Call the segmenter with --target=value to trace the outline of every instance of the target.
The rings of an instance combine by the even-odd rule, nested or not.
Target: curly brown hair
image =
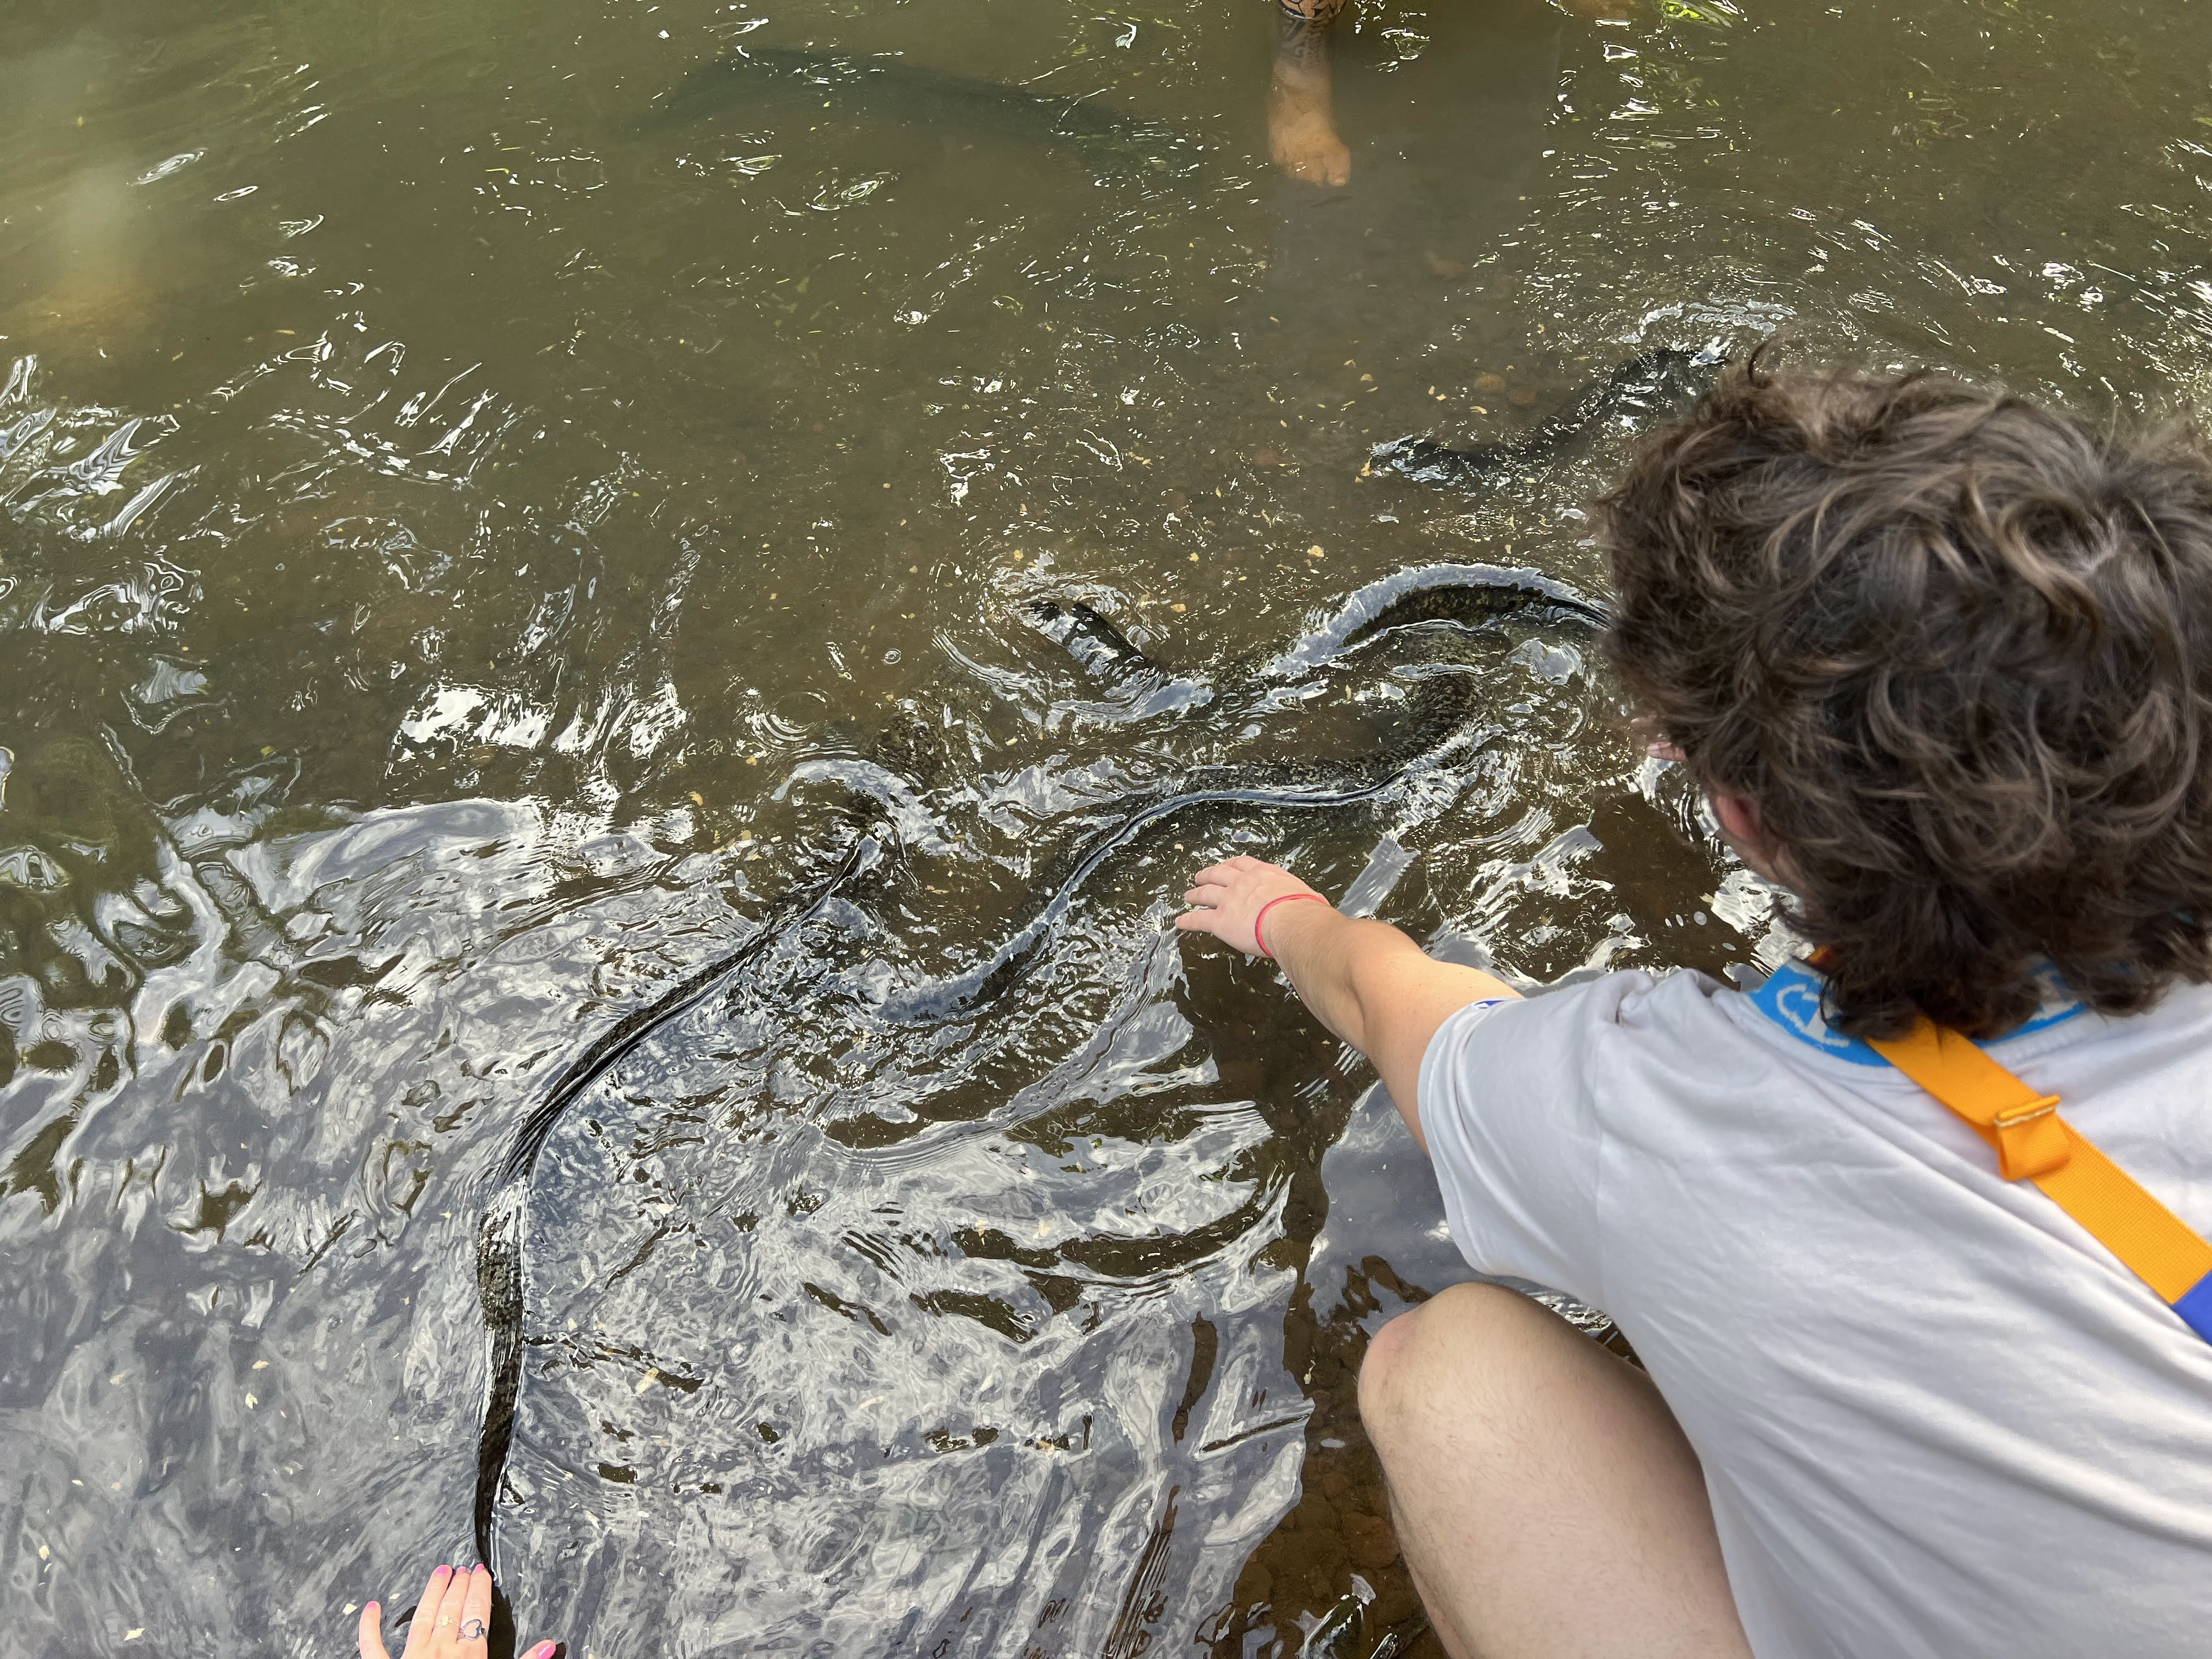
[[[1652,436],[1602,507],[1618,603],[1607,649],[1626,684],[1703,783],[1756,800],[1795,891],[1792,926],[1829,952],[1829,1018],[1845,1032],[1892,1036],[1924,1016],[1972,1036],[2001,1033],[2030,1017],[2043,994],[2035,970],[2046,959],[2092,1008],[2113,1015],[2143,1010],[2176,981],[2212,980],[2212,463],[2191,426],[2110,431],[2002,392],[1935,375],[1777,374],[1759,356],[1723,376],[1686,416]]]

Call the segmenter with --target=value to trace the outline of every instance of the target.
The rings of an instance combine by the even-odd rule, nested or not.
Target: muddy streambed
[[[1500,442],[1646,352],[1730,353],[1786,326],[1808,354],[1952,367],[2102,407],[2201,394],[2212,334],[2210,31],[2189,5],[1966,4],[1929,17],[1691,0],[1608,22],[1528,3],[1348,12],[1337,43],[1349,189],[1290,188],[1264,165],[1267,7],[1165,11],[948,4],[30,3],[0,17],[0,1552],[9,1655],[343,1650],[350,1607],[470,1551],[488,1374],[478,1234],[515,1132],[577,1057],[713,962],[744,963],[577,1093],[539,1149],[520,1212],[520,1401],[487,1528],[522,1617],[589,1653],[1275,1654],[1354,1593],[1373,1640],[1412,1613],[1350,1391],[1378,1322],[1461,1275],[1418,1161],[1362,1067],[1290,1005],[1273,971],[1172,935],[1171,900],[1200,857],[1260,851],[1448,950],[1534,983],[1620,965],[1747,968],[1771,949],[1765,897],[1714,845],[1678,781],[1632,750],[1581,607],[1558,602],[1360,629],[1410,589],[1498,580],[1603,599],[1585,507],[1644,408],[1475,481],[1423,482],[1369,464],[1377,441]],[[1261,783],[1330,800],[1204,799],[1111,832],[1179,788]],[[787,74],[717,70],[738,49]]]

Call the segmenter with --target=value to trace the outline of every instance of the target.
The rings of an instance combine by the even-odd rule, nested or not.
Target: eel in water
[[[569,1106],[659,1029],[710,999],[790,930],[823,911],[854,879],[881,866],[890,853],[884,838],[863,832],[826,877],[781,900],[744,940],[617,1022],[564,1066],[516,1129],[491,1176],[477,1231],[477,1285],[487,1339],[486,1393],[474,1501],[474,1536],[479,1559],[505,1576],[494,1557],[494,1523],[521,1395],[527,1288],[524,1250],[530,1182],[538,1157]],[[1115,854],[1162,819],[1211,805],[1249,811],[1337,811],[1388,798],[1458,756],[1467,733],[1456,712],[1447,712],[1411,756],[1360,776],[1329,778],[1307,769],[1231,768],[1197,772],[1131,799],[1110,823],[1085,839],[1041,886],[1044,896],[1030,920],[974,968],[886,1002],[884,1018],[926,1024],[959,1017],[1003,994],[1040,957],[1085,885]],[[1471,564],[1403,572],[1355,594],[1322,629],[1252,672],[1258,680],[1288,680],[1398,629],[1480,628],[1513,615],[1542,617],[1595,629],[1607,622],[1607,611],[1566,585],[1534,570]],[[1453,461],[1477,478],[1544,458],[1692,360],[1680,353],[1655,353],[1636,361],[1522,438],[1498,447],[1495,459]],[[1032,620],[1094,677],[1166,676],[1109,620],[1080,601],[1031,607]],[[495,1626],[505,1651],[513,1632],[501,1593]]]
[[[488,1336],[487,1397],[479,1443],[472,1528],[479,1559],[501,1577],[492,1554],[494,1509],[504,1475],[520,1392],[526,1286],[523,1248],[528,1190],[538,1158],[568,1107],[605,1074],[665,1024],[699,1006],[788,929],[817,915],[852,878],[881,860],[882,843],[866,835],[860,836],[826,878],[783,900],[743,941],[682,979],[652,1002],[617,1021],[558,1073],[542,1099],[517,1127],[495,1172],[477,1231],[477,1275],[480,1305]]]
[[[888,1000],[881,1012],[888,1021],[933,1022],[963,1018],[1003,994],[1049,943],[1085,884],[1111,856],[1163,818],[1207,805],[1264,810],[1344,809],[1386,798],[1452,759],[1459,749],[1457,719],[1411,758],[1363,778],[1329,780],[1281,767],[1257,775],[1249,768],[1205,769],[1187,775],[1168,791],[1125,807],[1116,821],[1081,844],[1065,875],[1046,884],[1049,895],[1027,923],[978,964],[957,975]],[[1534,571],[1471,565],[1444,568],[1449,580],[1430,584],[1404,584],[1372,615],[1357,599],[1322,637],[1331,657],[1358,647],[1389,630],[1437,622],[1473,629],[1515,613],[1532,613],[1602,627],[1607,613],[1560,584]],[[1158,672],[1139,650],[1093,610],[1079,603],[1070,607],[1064,642],[1089,666],[1103,660],[1124,672],[1139,665]],[[1060,620],[1058,606],[1036,606],[1050,625]]]
[[[818,914],[858,877],[879,866],[889,853],[882,839],[863,834],[830,874],[781,902],[740,943],[617,1022],[559,1071],[540,1103],[522,1119],[492,1175],[477,1232],[477,1286],[488,1341],[486,1404],[479,1444],[473,1521],[478,1557],[504,1576],[494,1556],[494,1522],[521,1394],[527,1287],[524,1248],[530,1182],[538,1156],[570,1105],[660,1028],[709,1000],[789,930]],[[1133,801],[1077,848],[1065,874],[1046,881],[1044,901],[1029,921],[976,967],[885,1004],[884,1018],[924,1024],[957,1017],[1001,995],[1040,956],[1083,887],[1116,852],[1163,818],[1211,805],[1255,810],[1337,810],[1388,797],[1413,778],[1447,763],[1461,746],[1457,720],[1448,720],[1443,738],[1382,772],[1343,782],[1301,777],[1285,769],[1224,769],[1218,780],[1197,773]],[[1475,627],[1516,614],[1546,615],[1588,625],[1601,624],[1605,613],[1568,587],[1534,572],[1486,567],[1444,567],[1444,583],[1387,582],[1398,594],[1378,611],[1355,599],[1323,634],[1341,653],[1395,628],[1446,623]],[[1114,670],[1160,672],[1102,615],[1081,603],[1031,608],[1047,634],[1062,638],[1079,663],[1109,665]],[[1262,667],[1265,678],[1296,656]]]
[[[641,125],[643,131],[689,124],[732,111],[749,112],[775,103],[910,126],[921,131],[1024,143],[1074,155],[1112,175],[1137,176],[1174,170],[1176,152],[1194,149],[1190,138],[1166,124],[1147,121],[1104,104],[909,63],[896,56],[864,56],[763,46],[736,49],[696,68],[659,101]]]
[[[1124,679],[1134,675],[1157,675],[1159,671],[1146,654],[1094,608],[1081,600],[1071,601],[1066,608],[1047,599],[1028,607],[1039,629],[1070,655],[1083,671],[1095,678]]]
[[[1646,353],[1616,368],[1606,379],[1588,387],[1555,413],[1522,434],[1496,443],[1454,449],[1427,437],[1407,436],[1376,445],[1370,463],[1378,470],[1388,467],[1419,482],[1468,487],[1493,484],[1510,472],[1551,456],[1571,440],[1597,426],[1626,416],[1664,413],[1681,404],[1698,389],[1705,373],[1723,361],[1716,355],[1661,349]]]

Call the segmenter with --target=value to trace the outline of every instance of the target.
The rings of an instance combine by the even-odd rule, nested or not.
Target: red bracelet
[[[1273,953],[1267,950],[1261,930],[1268,912],[1279,903],[1300,900],[1311,900],[1328,903],[1322,895],[1309,891],[1280,895],[1262,906],[1255,917],[1254,925],[1255,945],[1261,956],[1273,961]]]

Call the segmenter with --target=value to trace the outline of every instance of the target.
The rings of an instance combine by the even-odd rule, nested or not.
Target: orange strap
[[[1869,1040],[1870,1047],[1979,1132],[1998,1153],[2000,1172],[2006,1180],[2030,1179],[2169,1304],[2179,1304],[2212,1275],[2212,1247],[2058,1115],[2059,1097],[2034,1091],[1964,1036],[1924,1022],[1900,1040]]]

